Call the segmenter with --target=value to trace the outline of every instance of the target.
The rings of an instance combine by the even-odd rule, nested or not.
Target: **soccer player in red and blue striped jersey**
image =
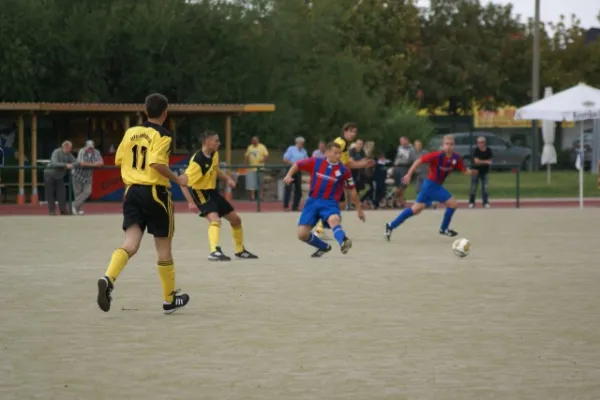
[[[340,245],[341,251],[344,255],[350,250],[352,243],[346,235],[340,224],[341,220],[341,211],[339,205],[340,199],[345,189],[351,189],[352,199],[359,217],[364,223],[365,217],[354,184],[351,171],[340,162],[341,152],[341,146],[336,143],[328,143],[326,150],[326,159],[311,158],[299,161],[292,166],[284,179],[285,184],[290,184],[293,180],[292,176],[299,171],[309,172],[311,178],[310,183],[309,197],[305,203],[298,224],[298,239],[318,249],[311,257],[320,257],[331,250],[331,246],[319,238],[310,231],[320,220],[326,226],[331,228],[334,236]]]
[[[460,155],[454,152],[455,141],[452,136],[448,135],[443,138],[443,150],[429,153],[422,156],[414,162],[408,172],[402,179],[405,184],[409,184],[413,174],[419,165],[425,163],[429,164],[429,173],[428,177],[424,182],[415,202],[412,207],[404,210],[392,221],[385,226],[385,236],[389,242],[392,231],[413,215],[418,215],[426,206],[432,202],[445,203],[447,207],[442,222],[439,233],[448,236],[456,236],[457,232],[449,228],[450,223],[457,206],[456,198],[451,195],[449,191],[442,186],[445,180],[452,171],[456,170],[470,176],[477,174],[477,171],[466,168]]]

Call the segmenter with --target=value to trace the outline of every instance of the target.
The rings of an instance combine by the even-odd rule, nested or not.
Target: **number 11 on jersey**
[[[146,146],[142,146],[134,145],[132,148],[133,158],[132,169],[138,169],[138,162],[141,161],[141,165],[139,165],[139,169],[143,171],[146,169],[146,160],[147,148]]]

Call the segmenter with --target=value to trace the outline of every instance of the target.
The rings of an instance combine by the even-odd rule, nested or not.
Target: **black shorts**
[[[234,211],[234,209],[230,203],[215,189],[207,190],[197,190],[189,188],[191,194],[194,201],[200,212],[200,216],[203,217],[211,213],[217,213],[219,217],[225,216]]]
[[[168,188],[164,186],[134,185],[130,185],[126,190],[123,203],[123,231],[136,224],[144,231],[147,229],[148,233],[160,238],[169,238],[173,237],[174,231],[174,218],[173,205],[170,192]]]

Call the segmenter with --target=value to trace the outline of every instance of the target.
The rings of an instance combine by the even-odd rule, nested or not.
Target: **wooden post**
[[[32,190],[30,200],[31,205],[38,205],[39,201],[37,176],[38,171],[37,168],[37,116],[33,113],[31,123],[31,162],[32,170],[31,178]]]
[[[226,153],[226,164],[229,170],[225,171],[229,174],[232,172],[230,168],[231,164],[231,149],[232,145],[231,132],[231,116],[227,114],[225,122],[225,131]],[[226,185],[225,193],[225,197],[228,201],[232,201],[232,191],[230,187]]]
[[[17,204],[22,205],[26,203],[25,194],[25,175],[24,166],[25,154],[24,147],[25,149],[24,140],[24,122],[23,117],[24,116],[20,115],[17,120],[18,138],[18,163],[19,167],[18,176],[18,186]]]
[[[172,152],[175,152],[177,148],[177,143],[176,126],[176,122],[174,119],[170,118],[169,121],[169,129],[172,135]]]
[[[130,118],[129,116],[125,116],[124,121],[124,130],[126,130],[130,128]]]
[[[137,115],[137,125],[140,126],[143,124],[143,118],[142,114],[138,112]]]
[[[106,146],[107,128],[107,120],[103,118],[100,121],[99,130],[100,128],[100,143],[95,143],[97,147],[99,145],[101,149],[101,152],[105,150]],[[114,120],[112,125],[114,125]],[[96,133],[96,131],[93,132]]]

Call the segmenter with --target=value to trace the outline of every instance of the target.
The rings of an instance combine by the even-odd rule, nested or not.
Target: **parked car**
[[[511,167],[519,165],[524,170],[529,169],[532,152],[529,148],[514,145],[492,133],[488,132],[477,131],[472,133],[467,132],[451,133],[455,140],[455,152],[461,155],[467,164],[471,164],[472,152],[475,148],[477,138],[481,136],[486,139],[487,146],[492,150],[493,154],[494,165],[497,167],[507,166]],[[443,135],[436,135],[429,142],[429,149],[433,151],[441,148]],[[471,136],[473,141],[471,147]]]
[[[593,134],[590,130],[590,132],[584,132],[584,151],[583,155],[584,165],[584,170],[589,170],[591,167],[591,161],[593,157]],[[572,142],[572,147],[570,153],[571,164],[574,168],[577,156],[580,149],[580,140],[579,138]]]

